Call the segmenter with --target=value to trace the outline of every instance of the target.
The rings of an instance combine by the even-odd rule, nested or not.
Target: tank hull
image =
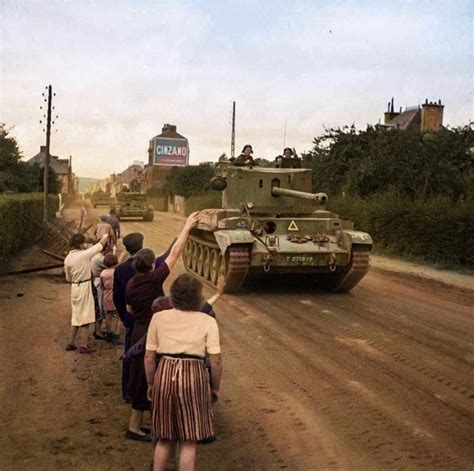
[[[203,213],[203,222],[191,232],[183,257],[184,264],[187,270],[202,279],[205,283],[215,286],[219,277],[226,279],[226,292],[238,291],[247,278],[253,275],[294,274],[310,275],[333,291],[341,292],[350,290],[360,281],[369,269],[369,253],[372,247],[372,240],[368,234],[352,230],[350,224],[343,230],[344,222],[331,213],[325,212],[302,218],[279,218],[259,217],[245,218],[231,213],[230,217],[216,218],[216,209],[206,216],[206,209]],[[214,228],[209,228],[209,220]],[[225,212],[224,216],[229,216],[229,212]]]
[[[118,195],[116,209],[117,215],[119,219],[130,218],[141,218],[145,221],[151,222],[154,218],[154,211],[152,207],[148,205],[146,195],[138,193],[129,192]]]

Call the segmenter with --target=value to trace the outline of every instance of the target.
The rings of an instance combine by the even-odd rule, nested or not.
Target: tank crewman
[[[283,158],[287,159],[292,158],[294,157],[294,153],[292,149],[288,147],[286,147],[283,151]]]
[[[281,168],[283,159],[283,156],[281,155],[277,155],[279,156],[276,156],[274,162],[275,164],[275,168]]]
[[[253,150],[251,145],[248,144],[243,147],[242,153],[231,163],[236,166],[243,166],[247,165],[252,166],[254,165],[254,161],[252,156]]]

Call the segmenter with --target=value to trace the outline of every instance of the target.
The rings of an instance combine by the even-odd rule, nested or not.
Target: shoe
[[[151,442],[151,436],[148,434],[142,435],[129,430],[127,430],[125,436],[127,439],[144,442]]]
[[[80,347],[79,349],[79,353],[82,354],[88,354],[93,353],[97,350],[90,348],[92,347],[86,346],[88,347]]]
[[[113,340],[114,334],[111,332],[103,332],[102,334],[106,341],[109,342],[113,342]]]
[[[112,335],[111,342],[113,346],[118,346],[123,344],[120,340],[120,336],[118,335]]]
[[[94,332],[93,335],[93,337],[97,340],[104,340],[105,342],[106,338],[101,335],[98,334]]]
[[[140,430],[146,434],[150,435],[151,433],[151,429],[148,427],[140,427]]]
[[[73,351],[77,350],[77,347],[73,344],[67,344],[66,349],[64,350],[69,351]]]

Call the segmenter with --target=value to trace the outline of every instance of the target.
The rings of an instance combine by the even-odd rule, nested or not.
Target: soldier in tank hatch
[[[242,153],[231,163],[236,166],[243,166],[247,165],[252,166],[254,165],[254,161],[252,156],[253,150],[251,145],[248,144],[243,147]]]

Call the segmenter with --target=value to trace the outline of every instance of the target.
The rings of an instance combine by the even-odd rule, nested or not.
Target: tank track
[[[336,277],[332,278],[330,285],[331,290],[338,292],[348,292],[358,284],[368,271],[369,267],[369,251],[358,248],[353,248],[352,252],[351,261],[348,269],[344,272]]]
[[[192,235],[190,235],[187,242],[182,256],[184,265],[187,271],[198,277],[205,283],[211,286],[215,287],[219,278],[224,278],[225,282],[225,293],[234,292],[239,289],[247,276],[250,264],[250,247],[243,245],[230,246],[226,252],[225,257],[221,252],[217,244]]]

